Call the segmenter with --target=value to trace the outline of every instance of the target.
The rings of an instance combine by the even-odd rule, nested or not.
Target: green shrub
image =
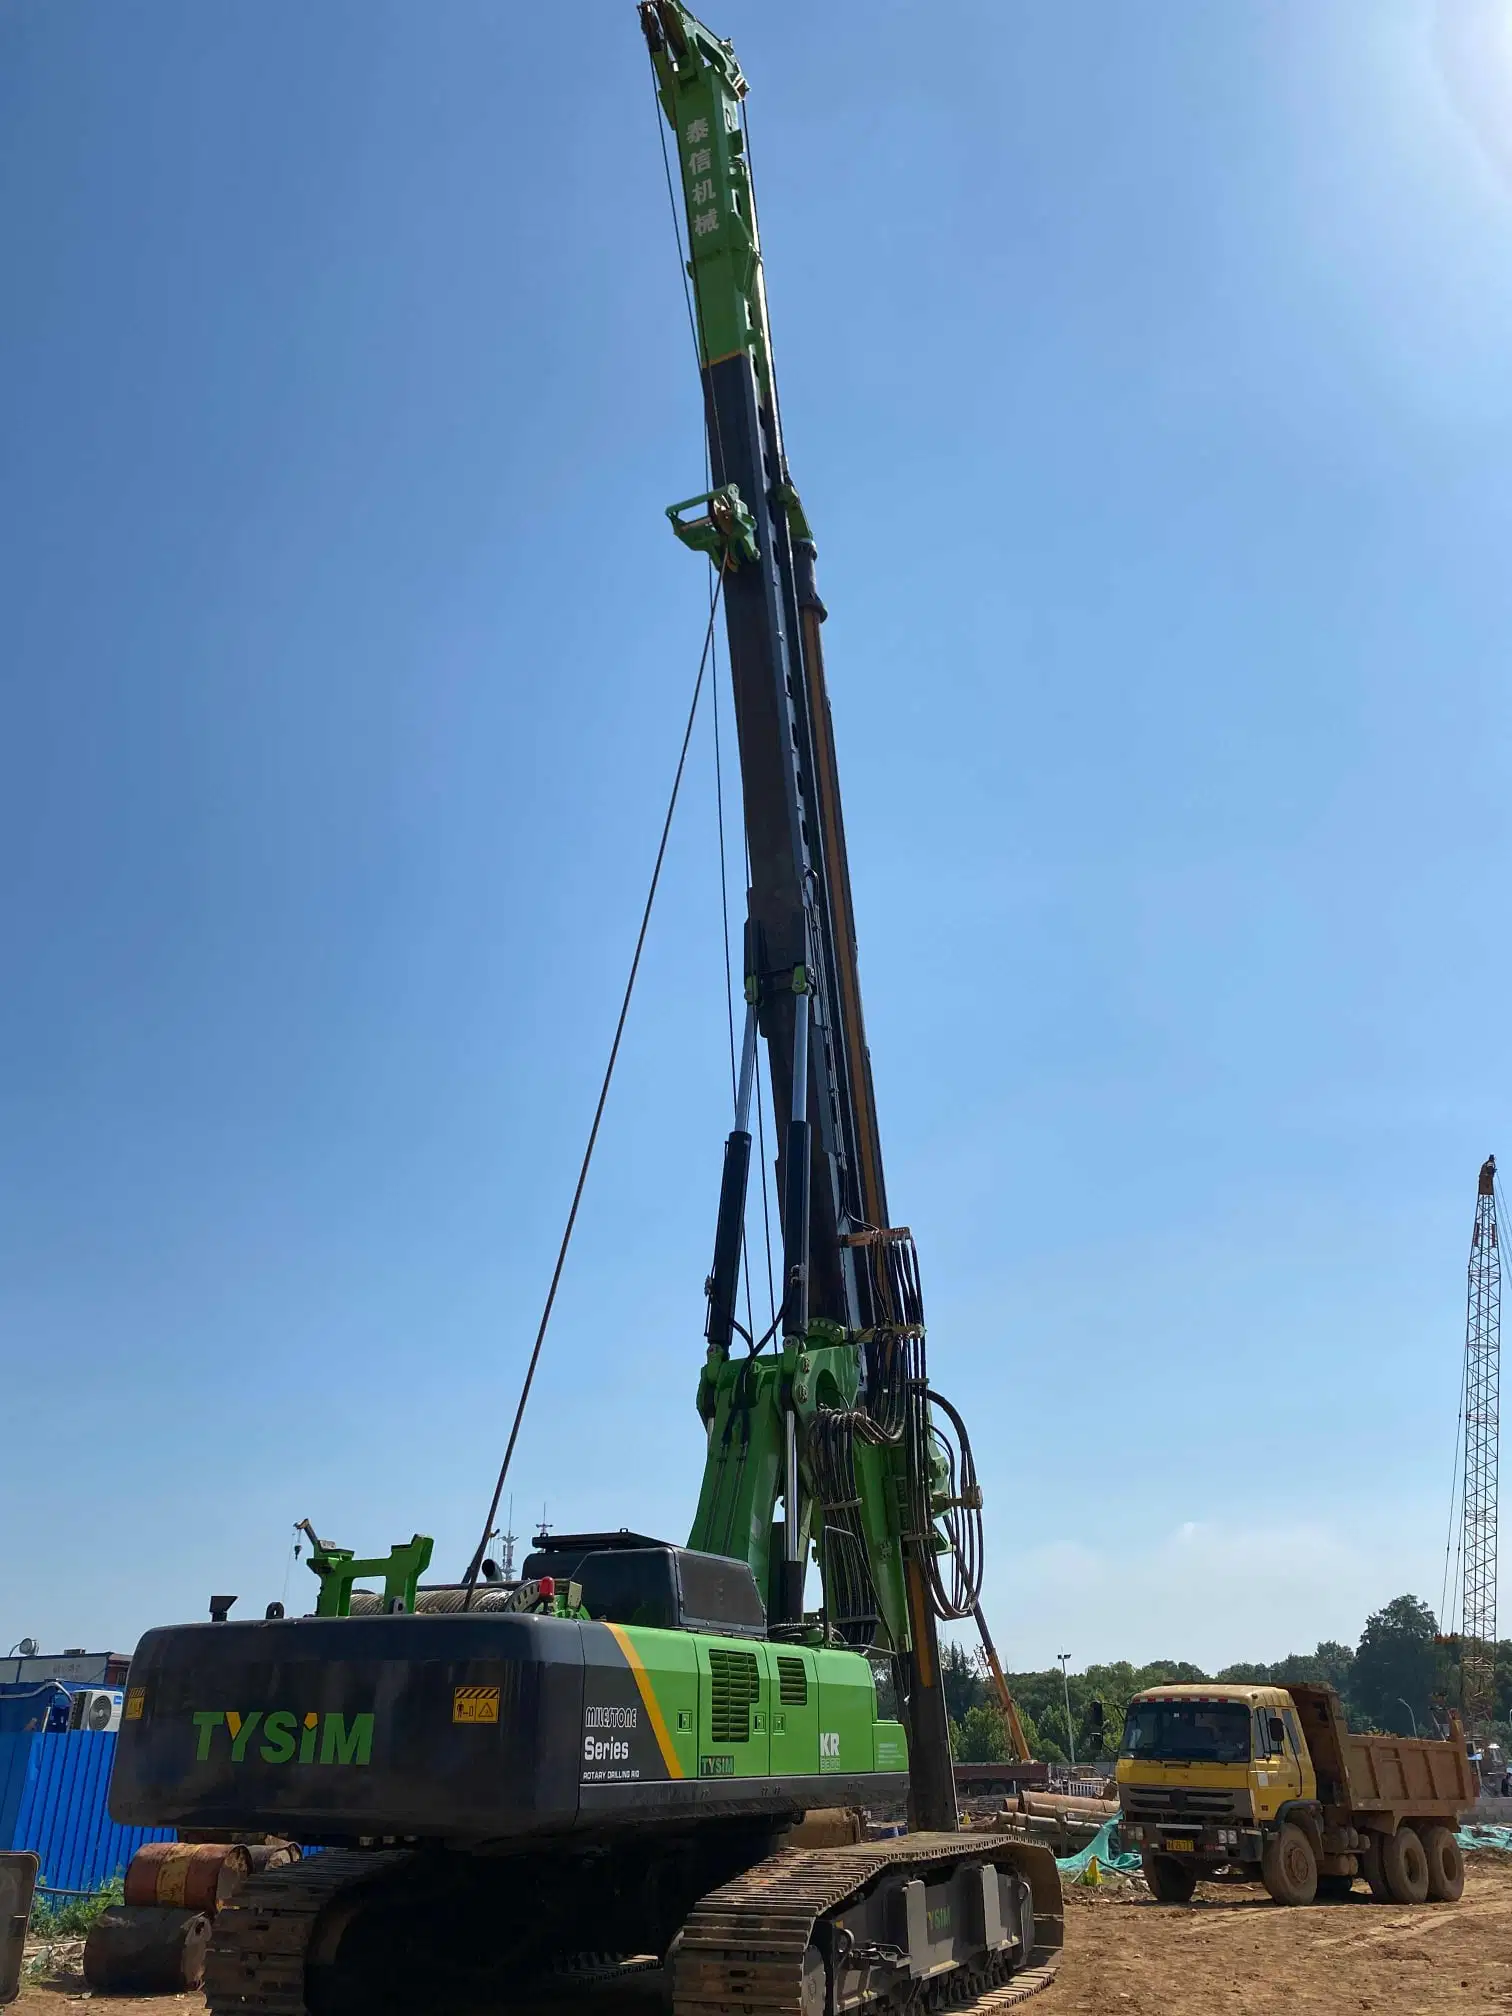
[[[113,1880],[88,1896],[60,1896],[53,1900],[40,1886],[33,1901],[28,1930],[30,1936],[44,1939],[85,1936],[105,1909],[123,1902],[123,1878],[118,1874]]]

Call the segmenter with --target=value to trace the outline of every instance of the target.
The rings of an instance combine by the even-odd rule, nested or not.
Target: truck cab
[[[1266,1831],[1289,1802],[1315,1800],[1318,1781],[1291,1695],[1277,1687],[1186,1684],[1150,1689],[1130,1701],[1116,1774],[1125,1838],[1140,1848],[1147,1864],[1157,1855],[1180,1857],[1197,1875],[1234,1861],[1260,1863]]]

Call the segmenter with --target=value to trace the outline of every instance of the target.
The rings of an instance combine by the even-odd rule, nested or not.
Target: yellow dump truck
[[[1130,1700],[1117,1774],[1122,1834],[1140,1852],[1151,1893],[1164,1902],[1186,1902],[1200,1879],[1221,1870],[1261,1881],[1277,1903],[1296,1905],[1347,1894],[1359,1876],[1377,1900],[1406,1904],[1459,1898],[1464,1869],[1454,1830],[1477,1796],[1466,1748],[1456,1727],[1447,1741],[1350,1733],[1336,1691],[1326,1686],[1269,1687],[1207,1683],[1152,1688]]]

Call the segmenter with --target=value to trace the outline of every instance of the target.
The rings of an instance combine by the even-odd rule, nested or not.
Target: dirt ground
[[[1261,1890],[1209,1884],[1188,1906],[1158,1906],[1140,1884],[1110,1880],[1102,1889],[1068,1889],[1066,1950],[1054,1985],[1025,2006],[1026,2016],[1321,2016],[1482,2016],[1482,2011],[1512,2016],[1512,1859],[1478,1854],[1470,1859],[1465,1895],[1458,1905],[1401,1908],[1371,1903],[1362,1887],[1350,1902],[1289,1911],[1273,1905]],[[83,1990],[75,1952],[59,1949],[56,1984],[27,1983],[16,2006],[17,2016],[79,2016]],[[90,2016],[204,2016],[201,1996],[88,1999]],[[584,2005],[603,2016],[604,2004]],[[564,2002],[557,2016],[572,2016]]]
[[[1465,1894],[1458,1904],[1402,1908],[1373,1903],[1361,1885],[1349,1902],[1283,1910],[1258,1888],[1202,1885],[1190,1906],[1157,1905],[1140,1884],[1110,1883],[1101,1890],[1067,1890],[1066,1948],[1056,1982],[1025,2008],[1042,2016],[1228,2016],[1352,2016],[1361,2011],[1389,2016],[1481,2016],[1481,2012],[1512,2012],[1512,1859],[1479,1855],[1469,1858]]]

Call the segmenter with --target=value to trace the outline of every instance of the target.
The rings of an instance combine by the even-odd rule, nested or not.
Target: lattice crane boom
[[[1500,1328],[1500,1266],[1495,1157],[1488,1157],[1480,1171],[1468,1268],[1464,1395],[1464,1474],[1462,1524],[1461,1696],[1465,1721],[1471,1734],[1481,1733],[1494,1714],[1498,1554]]]

